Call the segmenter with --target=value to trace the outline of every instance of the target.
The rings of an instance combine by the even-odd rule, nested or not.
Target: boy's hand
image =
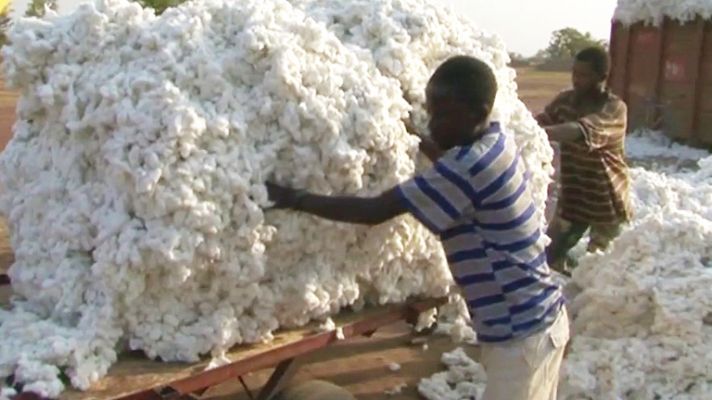
[[[539,125],[543,127],[551,125],[555,124],[554,123],[553,119],[547,114],[546,113],[542,113],[538,115],[535,118]]]
[[[420,136],[417,132],[417,130],[413,124],[410,118],[403,119],[403,123],[408,133],[415,136]]]
[[[270,208],[277,209],[286,209],[295,208],[298,204],[299,199],[303,196],[305,192],[276,184],[271,182],[267,182],[265,183],[268,193],[268,199],[275,204]]]

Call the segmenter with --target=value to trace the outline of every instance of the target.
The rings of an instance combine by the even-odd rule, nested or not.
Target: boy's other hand
[[[411,117],[409,115],[409,117],[402,120],[403,123],[408,133],[415,136],[420,136],[417,129],[416,128],[412,121]]]

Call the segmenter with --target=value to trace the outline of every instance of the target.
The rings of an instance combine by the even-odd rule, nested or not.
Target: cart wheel
[[[278,394],[275,400],[357,400],[354,396],[345,389],[329,382],[318,380],[312,380],[306,382],[288,387]]]

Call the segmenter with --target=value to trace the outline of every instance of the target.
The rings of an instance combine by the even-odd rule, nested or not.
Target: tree
[[[605,47],[606,41],[595,39],[589,32],[583,33],[573,28],[568,27],[557,31],[553,33],[549,45],[545,51],[546,58],[550,61],[557,60],[568,60],[573,59],[578,52],[588,47],[594,46]]]
[[[150,8],[154,9],[155,13],[159,15],[164,12],[167,8],[174,7],[186,1],[187,0],[136,0],[139,4],[145,8]]]
[[[57,0],[32,0],[28,6],[25,15],[28,17],[36,17],[40,18],[44,16],[47,9],[52,9],[50,10],[56,11],[58,8]]]
[[[4,6],[0,12],[0,46],[4,46],[8,41],[8,37],[7,35],[11,25],[11,21],[10,14],[11,11],[10,2],[6,2]]]
[[[519,53],[514,52],[510,52],[509,54],[510,60],[510,66],[513,67],[521,67],[528,66],[531,64],[530,59],[526,57]]]

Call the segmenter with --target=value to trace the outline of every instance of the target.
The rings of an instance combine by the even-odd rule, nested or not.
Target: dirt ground
[[[549,102],[560,92],[570,87],[571,78],[569,72],[557,72],[539,71],[534,68],[527,67],[517,69],[517,80],[519,96],[533,114],[540,113]]]
[[[401,323],[379,331],[373,337],[356,340],[334,346],[316,353],[302,360],[300,370],[293,379],[295,383],[311,379],[324,379],[345,387],[360,400],[399,399],[418,399],[417,386],[419,380],[441,370],[440,355],[457,347],[450,340],[442,337],[429,337],[427,350],[420,344],[412,344],[413,335],[407,325]],[[559,92],[569,85],[569,73],[545,73],[526,68],[518,71],[518,84],[521,98],[534,113],[539,112]],[[0,88],[0,150],[4,148],[11,135],[11,128],[14,118],[16,95]],[[251,398],[236,381],[212,389],[203,397],[219,400],[246,400]],[[6,223],[0,218],[0,273],[5,272],[13,260]],[[245,376],[245,382],[252,392],[256,393],[269,377],[271,369]],[[401,384],[407,385],[400,394],[388,396],[385,392]],[[8,293],[7,288],[0,288],[0,302],[7,299]],[[387,367],[391,363],[398,363],[402,368],[398,371],[392,371]],[[468,353],[477,356],[477,347],[465,346]]]
[[[2,151],[12,135],[12,128],[15,118],[15,107],[17,99],[17,95],[16,93],[5,88],[4,82],[0,77],[0,151]]]

